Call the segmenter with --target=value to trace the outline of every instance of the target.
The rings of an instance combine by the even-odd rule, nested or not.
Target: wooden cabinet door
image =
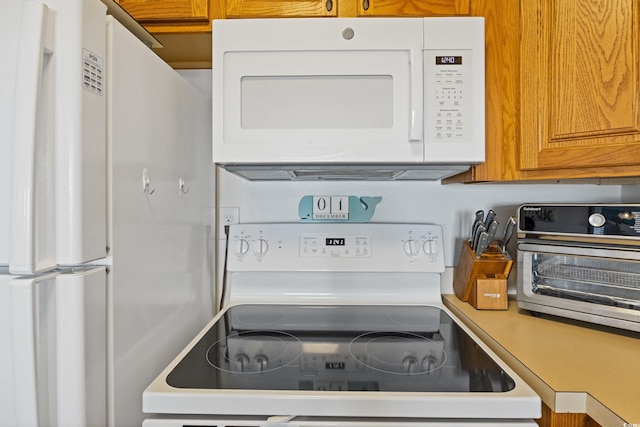
[[[134,18],[141,23],[203,23],[208,24],[211,19],[210,12],[210,0],[164,0],[160,1],[154,0],[115,0]]]
[[[340,0],[225,0],[226,18],[256,18],[279,17],[308,17],[337,16],[337,2]]]
[[[470,13],[470,4],[471,0],[354,0],[359,3],[357,7],[357,12],[359,16],[392,16],[396,17],[407,16],[444,16],[467,15]]]
[[[579,172],[581,168],[606,168],[640,164],[640,33],[640,3],[636,0],[612,0],[600,1],[578,0],[522,0],[521,99],[521,128],[520,167],[525,170],[561,169],[572,168]]]

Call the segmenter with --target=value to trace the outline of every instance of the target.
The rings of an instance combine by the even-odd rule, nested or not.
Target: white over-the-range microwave
[[[483,162],[485,154],[485,57],[484,20],[480,17],[439,17],[435,18],[336,18],[217,20],[213,22],[213,161],[250,180],[277,179],[309,180],[328,179],[438,179],[467,170],[471,165]]]

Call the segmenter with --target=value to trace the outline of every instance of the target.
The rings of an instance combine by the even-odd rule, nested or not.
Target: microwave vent
[[[340,164],[288,165],[226,164],[221,166],[228,171],[250,181],[272,181],[276,180],[301,181],[399,181],[416,180],[435,181],[469,170],[469,165],[449,165],[405,164],[383,165]]]

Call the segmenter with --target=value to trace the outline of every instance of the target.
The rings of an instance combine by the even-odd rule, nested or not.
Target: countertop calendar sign
[[[315,220],[334,220],[336,219],[349,220],[349,201],[347,196],[313,196],[313,213],[312,218]]]
[[[383,197],[331,196],[305,196],[300,200],[299,207],[300,220],[326,222],[367,222],[372,218],[376,207]]]

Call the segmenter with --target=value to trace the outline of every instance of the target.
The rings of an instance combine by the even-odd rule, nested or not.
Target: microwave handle
[[[418,46],[414,46],[409,50],[411,60],[410,65],[410,126],[409,141],[421,141],[423,130],[423,80],[424,82],[423,72],[422,49]]]

